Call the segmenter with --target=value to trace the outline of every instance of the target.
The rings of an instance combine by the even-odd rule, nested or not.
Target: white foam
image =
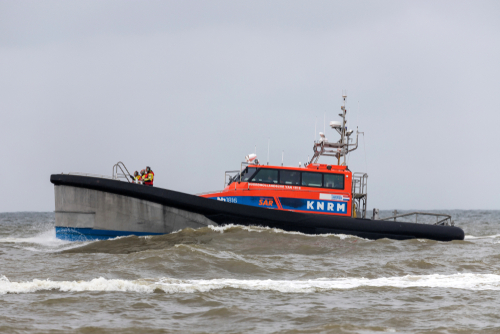
[[[109,291],[132,292],[149,293],[153,292],[155,288],[150,284],[142,284],[136,281],[131,281],[116,279],[107,280],[101,277],[88,281],[61,281],[41,280],[35,279],[30,282],[11,282],[4,276],[0,276],[0,294],[13,293],[27,293],[45,290],[57,290],[65,292],[101,291]]]
[[[64,292],[100,291],[111,292],[123,292],[152,293],[156,289],[160,289],[168,293],[188,293],[205,292],[228,288],[243,290],[268,291],[274,291],[282,293],[311,293],[367,287],[420,288],[446,288],[472,290],[500,290],[500,275],[490,274],[477,274],[467,273],[465,274],[441,275],[437,274],[431,275],[410,275],[399,277],[385,277],[373,279],[361,278],[338,278],[334,279],[326,278],[310,280],[250,280],[228,279],[196,280],[184,280],[169,278],[164,278],[157,280],[145,279],[129,280],[97,278],[90,281],[56,281],[35,279],[30,282],[11,282],[4,276],[0,276],[0,294],[13,293],[28,293],[46,290],[58,290]]]
[[[477,236],[470,235],[467,235],[463,238],[466,240],[483,239],[492,239],[499,238],[500,236],[500,234],[496,234],[496,235]]]
[[[401,277],[393,277],[372,279],[362,278],[349,278],[327,279],[327,278],[303,281],[295,280],[248,280],[226,279],[202,280],[187,280],[165,279],[160,280],[157,284],[165,286],[161,288],[167,292],[194,292],[199,291],[203,292],[215,289],[232,288],[246,290],[265,290],[276,291],[286,293],[306,293],[336,290],[352,289],[362,287],[384,287],[407,288],[419,287],[428,288],[451,288],[471,290],[500,290],[500,275],[488,274],[466,274],[444,275],[434,274],[436,275],[409,275]]]
[[[309,237],[328,237],[332,236],[340,238],[342,240],[349,238],[361,239],[362,240],[371,241],[371,240],[352,235],[342,234],[334,234],[330,233],[320,234],[306,234],[299,232],[290,231],[286,231],[281,229],[268,227],[264,226],[247,226],[239,225],[230,224],[226,225],[220,226],[209,225],[208,227],[214,231],[217,232],[223,233],[228,230],[232,228],[236,227],[240,228],[249,232],[256,232],[260,233],[266,231],[277,233],[295,235],[299,235]]]
[[[71,242],[62,240],[56,238],[56,234],[54,226],[50,229],[42,232],[36,235],[31,237],[21,238],[9,237],[0,239],[0,242],[13,243],[26,243],[37,244],[45,246],[57,246],[69,243]]]
[[[22,248],[30,251],[41,252],[49,252],[60,251],[80,247],[89,243],[93,241],[81,242],[75,242],[63,240],[57,238],[55,229],[52,225],[51,228],[47,230],[41,232],[31,237],[20,238],[16,237],[8,237],[0,239],[0,243],[11,243],[20,244]],[[25,244],[29,244],[31,246],[25,246]]]

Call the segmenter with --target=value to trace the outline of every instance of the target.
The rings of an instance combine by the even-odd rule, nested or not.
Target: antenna
[[[281,166],[283,166],[284,153],[284,149],[282,152],[282,162]]]
[[[347,91],[347,89],[343,95],[344,104],[343,115],[343,122],[342,135],[342,139],[341,139],[343,144],[347,144],[347,147],[344,147],[343,150],[345,150],[344,155],[344,165],[346,165],[346,157],[348,153],[348,143],[345,143],[345,139],[347,127],[346,128],[347,119],[346,121],[347,110],[345,107],[346,103]],[[338,161],[340,165],[340,155]]]
[[[314,139],[316,142],[316,138],[317,128],[316,130],[317,126],[317,117],[316,115],[315,128],[314,135]]]
[[[256,146],[255,144],[255,149],[254,153],[256,154]]]
[[[325,110],[324,117],[324,129],[323,133],[326,133],[326,112]]]
[[[359,124],[358,120],[358,117],[360,109],[359,104],[359,99],[358,102],[358,112],[356,114],[356,124],[357,128]]]
[[[342,100],[343,102],[340,107],[341,111],[338,115],[342,119],[339,121],[331,121],[329,124],[331,128],[337,131],[341,138],[336,142],[331,142],[327,141],[325,136],[326,128],[326,110],[324,114],[324,132],[319,132],[320,139],[314,143],[313,149],[314,153],[312,159],[306,164],[304,166],[317,163],[319,158],[322,156],[328,156],[335,157],[337,161],[337,165],[341,165],[341,159],[343,156],[343,166],[347,165],[347,159],[350,152],[356,150],[358,147],[358,135],[362,133],[356,130],[356,143],[351,143],[354,139],[351,137],[355,130],[348,130],[347,123],[354,120],[352,116],[351,118],[346,106],[347,98],[347,90],[342,90]],[[358,112],[359,110],[359,100],[358,102]]]
[[[269,165],[269,154],[270,142],[270,138],[268,138],[268,152],[267,161],[267,165]]]

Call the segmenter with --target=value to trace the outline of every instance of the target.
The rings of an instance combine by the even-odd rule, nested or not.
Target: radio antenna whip
[[[270,138],[268,138],[268,152],[267,161],[267,165],[269,165],[269,157],[270,143]]]
[[[326,132],[326,111],[324,114],[324,129],[323,133],[325,134]]]

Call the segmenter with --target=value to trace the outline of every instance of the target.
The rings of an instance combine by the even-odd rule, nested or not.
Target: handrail
[[[352,175],[352,211],[351,215],[354,217],[361,216],[362,218],[366,218],[367,200],[367,184],[368,174],[363,172],[354,172]]]
[[[241,178],[243,170],[243,166],[245,165],[247,167],[254,164],[252,164],[247,162],[241,162],[240,168],[239,172],[238,170],[230,171],[226,171],[225,174],[224,181],[224,185],[223,189],[225,189],[227,183],[228,186],[233,180],[232,181],[231,176],[227,174],[230,173],[240,173],[238,174],[239,178],[239,182],[237,183],[241,183]],[[230,177],[230,182],[226,182],[227,178],[227,176],[229,176]],[[232,176],[232,179],[233,178],[237,175]],[[236,188],[235,189],[236,191]]]
[[[227,178],[229,176],[230,178],[230,182],[231,180],[231,179],[235,177],[237,175],[229,175],[227,174],[230,173],[237,173],[241,171],[235,170],[233,171],[225,171],[224,183],[223,190],[226,186],[227,183],[228,185]]]
[[[451,215],[433,213],[423,212],[413,212],[409,213],[396,215],[389,217],[379,219],[381,220],[385,220],[394,219],[395,222],[397,218],[405,217],[413,215],[416,215],[416,219],[415,223],[418,223],[418,215],[431,216],[435,216],[436,218],[436,223],[433,225],[449,225],[454,226]],[[439,220],[439,217],[446,217],[443,219]],[[394,212],[397,213],[397,211]]]
[[[118,179],[118,169],[119,167],[123,174],[123,175],[127,180],[128,183],[130,183],[130,181],[128,178],[128,176],[132,175],[130,173],[126,167],[123,162],[119,161],[113,166],[112,173],[113,179]],[[126,175],[123,169],[124,168],[127,172],[127,174]],[[123,165],[123,168],[122,167]]]
[[[119,162],[116,164],[120,163],[121,163],[121,164],[125,169],[126,171],[127,169],[127,172],[130,176],[131,174],[130,173],[123,162]]]
[[[97,177],[101,178],[114,179],[112,178],[114,177],[105,175],[97,174],[88,173],[78,172],[70,172],[66,174],[69,175],[77,175],[86,176]],[[62,173],[60,174],[65,174],[63,173]]]
[[[119,167],[122,172],[123,177],[124,176],[128,183],[130,183],[130,181],[127,176],[131,174],[125,174],[125,173],[120,165],[117,165],[117,168]],[[116,179],[117,179],[119,175],[116,171]],[[117,169],[115,170],[117,171]]]
[[[353,184],[353,195],[354,193],[361,194],[367,194],[367,182],[368,174],[366,173],[360,172],[356,172],[352,174]]]
[[[88,176],[116,180],[120,177],[124,177],[127,181],[129,183],[131,183],[129,179],[130,173],[127,168],[123,162],[119,161],[112,167],[112,175],[110,176],[105,175],[88,173],[78,172],[70,172],[66,174],[69,175],[75,175]],[[134,181],[131,182],[133,183],[141,184],[144,182],[142,181]],[[122,173],[123,174],[118,174],[118,167]],[[124,172],[126,171],[127,173]]]

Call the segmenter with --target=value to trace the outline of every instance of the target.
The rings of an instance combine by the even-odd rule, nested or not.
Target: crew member
[[[134,174],[134,176],[131,176],[130,174],[130,176],[135,183],[139,183],[138,181],[142,180],[141,179],[141,177],[138,172],[139,171],[135,171]]]
[[[154,173],[153,172],[149,166],[146,167],[146,172],[145,177],[143,180],[145,185],[152,186],[153,186],[154,177]]]
[[[140,181],[144,181],[145,177],[146,179],[145,169],[142,169],[140,173]]]
[[[135,177],[134,178],[135,182],[138,183],[139,183],[139,182],[141,179],[142,178],[138,171],[135,171],[134,174]]]

